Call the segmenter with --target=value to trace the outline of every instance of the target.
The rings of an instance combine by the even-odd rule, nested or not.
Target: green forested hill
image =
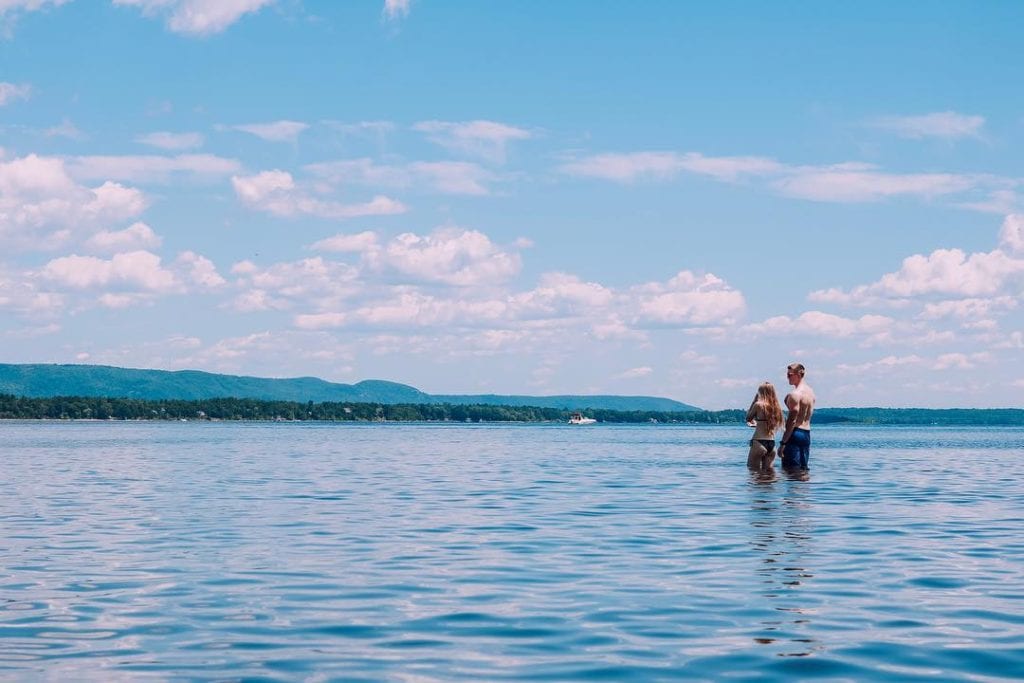
[[[350,402],[392,404],[443,404],[465,405],[485,403],[496,405],[572,409],[687,411],[698,410],[692,406],[668,399],[652,397],[594,396],[432,396],[408,385],[380,380],[368,380],[353,384],[332,383],[313,377],[278,379],[227,375],[188,370],[176,371],[133,369],[93,365],[0,364],[0,394],[38,398],[61,396],[132,398],[151,400],[195,400],[229,397],[270,401],[319,402]]]

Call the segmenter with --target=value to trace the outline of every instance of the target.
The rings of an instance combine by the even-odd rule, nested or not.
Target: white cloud
[[[241,166],[238,161],[208,154],[185,154],[174,156],[139,155],[109,156],[91,156],[73,157],[68,160],[69,170],[71,174],[80,179],[113,179],[140,182],[167,182],[176,174],[190,174],[195,176],[212,178],[230,175],[239,171]]]
[[[89,238],[84,244],[93,251],[110,252],[127,251],[159,247],[163,240],[144,222],[136,222],[124,230],[118,231],[100,231]]]
[[[176,280],[172,272],[162,267],[160,257],[148,251],[135,251],[116,254],[109,261],[91,256],[81,256],[75,255],[57,258],[47,263],[41,273],[44,278],[72,289],[83,289],[113,287],[118,286],[150,292],[168,292],[176,288]]]
[[[27,84],[17,84],[6,82],[0,82],[0,107],[4,106],[19,100],[25,100],[30,97],[32,90],[31,86]],[[0,16],[3,16],[5,9],[4,3],[0,3]]]
[[[613,377],[616,379],[636,379],[648,376],[653,373],[653,369],[648,366],[643,366],[639,367],[635,367],[617,374]]]
[[[280,120],[276,122],[230,126],[232,129],[248,133],[266,141],[275,142],[295,142],[300,134],[309,127],[307,123],[285,120]]]
[[[836,366],[836,371],[841,373],[860,374],[877,370],[888,371],[898,368],[910,366],[916,366],[925,362],[925,359],[915,354],[905,356],[900,356],[890,355],[876,361],[871,361],[859,364],[849,364],[841,363]]]
[[[605,318],[594,322],[590,324],[590,332],[596,340],[625,340],[644,342],[647,338],[647,334],[642,331],[631,328],[619,315],[611,314]]]
[[[97,297],[97,302],[102,306],[106,308],[117,309],[127,308],[138,304],[146,300],[145,296],[139,294],[111,293],[104,293]]]
[[[1014,331],[1007,336],[1006,339],[996,344],[993,348],[1008,349],[1024,349],[1024,332],[1018,331]]]
[[[36,279],[27,273],[13,270],[0,263],[0,309],[29,315],[44,316],[49,315],[61,309],[64,304],[64,297],[58,293],[41,290]]]
[[[666,283],[650,283],[632,288],[629,294],[634,301],[635,319],[637,323],[661,326],[704,326],[712,324],[731,324],[745,312],[746,306],[742,293],[734,289],[723,280],[712,274],[699,275],[689,271],[681,271]]]
[[[24,281],[49,286],[51,291],[38,290],[36,308],[53,309],[63,307],[69,295],[86,308],[96,304],[109,308],[122,308],[152,302],[157,296],[215,289],[226,283],[208,259],[192,252],[182,252],[168,268],[163,265],[160,257],[147,250],[117,253],[108,259],[89,256],[73,255],[52,259],[39,272],[26,274]]]
[[[841,338],[856,335],[871,335],[887,333],[896,322],[890,317],[876,315],[865,315],[858,318],[847,318],[818,311],[806,311],[794,319],[787,316],[776,316],[759,323],[748,324],[742,327],[742,331],[759,336],[800,335],[812,335],[836,338]]]
[[[35,198],[43,196],[65,196],[77,192],[79,189],[67,174],[62,160],[51,157],[41,157],[33,154],[6,162],[0,162],[0,193],[7,195],[27,196]]]
[[[378,250],[367,252],[365,257],[369,266],[377,270],[392,271],[421,281],[441,283],[460,286],[477,286],[494,284],[502,282],[519,272],[522,263],[518,253],[501,250],[485,235],[477,231],[444,226],[425,236],[408,233],[399,235]]]
[[[980,138],[985,121],[983,116],[961,114],[950,111],[914,116],[886,116],[875,119],[871,124],[876,127],[892,131],[902,137],[917,139],[932,137],[950,140],[965,138]]]
[[[407,17],[410,10],[411,0],[385,0],[383,12],[385,17],[390,20]]]
[[[880,280],[872,284],[855,287],[847,293],[836,289],[812,292],[809,296],[810,300],[855,303],[881,298],[902,298],[932,295],[951,295],[971,298],[999,294],[1012,282],[1019,280],[1024,271],[1024,259],[1017,259],[998,249],[987,253],[965,254],[961,249],[939,249],[927,256],[915,255],[905,258],[899,271],[883,275]]]
[[[43,9],[50,5],[57,7],[71,0],[0,0],[0,16],[10,13],[20,11],[35,11]]]
[[[215,34],[223,31],[246,14],[255,12],[267,5],[271,4],[276,0],[113,0],[113,4],[139,7],[145,16],[163,15],[167,16],[167,26],[173,32],[197,36]]]
[[[278,170],[262,172],[253,176],[232,176],[232,183],[237,195],[243,203],[252,208],[283,217],[311,215],[332,219],[342,219],[374,215],[390,215],[402,213],[407,209],[400,202],[381,195],[376,196],[369,202],[358,204],[345,204],[317,199],[307,194],[297,186],[291,174]]]
[[[719,378],[714,380],[714,384],[723,388],[728,389],[756,387],[761,380],[755,377],[745,377],[743,378]]]
[[[359,270],[351,265],[327,261],[319,256],[294,262],[279,263],[263,268],[246,260],[232,267],[232,273],[237,276],[236,286],[243,291],[230,305],[237,311],[277,310],[287,310],[298,304],[315,308],[333,309],[341,306],[344,302],[362,289],[362,285],[358,282]]]
[[[289,377],[313,374],[330,379],[351,372],[352,351],[341,341],[325,333],[288,330],[281,331],[269,330],[221,339],[211,344],[179,342],[175,336],[142,349],[142,359],[163,356],[167,358],[158,366],[182,368],[202,368],[217,372],[253,374],[256,367],[260,376]],[[139,346],[133,345],[120,350],[103,354],[102,361],[119,365],[137,365],[155,366],[152,362],[139,362]],[[319,369],[311,372],[310,366]]]
[[[194,149],[201,147],[204,143],[204,135],[195,132],[175,133],[163,131],[159,131],[137,137],[136,141],[143,144],[171,151],[176,151]]]
[[[355,251],[363,255],[355,267],[318,258],[262,268],[247,260],[232,267],[240,293],[231,305],[237,310],[298,309],[293,323],[302,329],[419,327],[445,325],[493,331],[498,339],[508,341],[508,326],[561,340],[577,335],[589,335],[598,340],[644,340],[643,327],[680,327],[732,321],[744,308],[742,295],[714,276],[683,272],[665,283],[650,283],[618,292],[567,273],[545,273],[535,288],[518,293],[507,290],[504,285],[521,267],[519,254],[497,245],[477,231],[446,226],[428,235],[402,234],[382,245],[373,232],[334,236],[317,245]],[[460,287],[456,292],[431,289],[438,284]]]
[[[203,289],[216,289],[226,284],[226,280],[218,273],[214,264],[209,259],[191,251],[185,251],[178,255],[173,265],[177,281]]]
[[[43,131],[44,136],[51,138],[65,138],[73,140],[81,140],[86,138],[85,134],[68,119],[64,118],[60,124],[48,128]]]
[[[346,311],[297,315],[293,323],[301,329],[326,329],[344,325],[377,328],[396,328],[465,325],[479,325],[484,322],[497,323],[501,321],[507,308],[503,302],[495,300],[445,299],[422,292],[410,287],[398,287],[391,289],[391,297]]]
[[[139,191],[109,181],[95,188],[89,188],[78,184],[69,176],[61,159],[30,155],[5,162],[0,161],[0,238],[10,246],[33,249],[49,249],[69,241],[77,233],[82,233],[101,225],[134,218],[146,208],[146,197]]]
[[[612,153],[595,155],[564,164],[560,170],[571,175],[592,177],[619,182],[631,182],[645,178],[662,179],[671,178],[683,171],[709,176],[724,181],[733,181],[742,176],[776,174],[785,168],[775,160],[759,157],[708,157],[698,153],[652,152],[638,152],[618,154]]]
[[[511,303],[518,318],[541,318],[587,316],[610,306],[615,298],[614,292],[598,283],[584,281],[574,275],[556,272],[542,275],[535,289],[512,296]],[[619,320],[612,321],[603,320],[598,324],[599,334],[609,337],[625,333],[625,325]]]
[[[967,330],[971,330],[986,333],[992,333],[999,329],[999,323],[993,319],[978,319],[976,320],[967,320],[962,323],[962,327]]]
[[[680,353],[677,358],[679,362],[683,364],[690,370],[708,370],[718,366],[718,358],[713,355],[703,354],[695,350],[691,349]]]
[[[1007,215],[1004,221],[1001,228],[999,245],[1001,249],[1009,253],[1017,253],[1024,254],[1024,214]]]
[[[429,140],[451,151],[478,157],[497,163],[504,163],[507,145],[510,141],[530,139],[532,135],[528,130],[493,121],[476,120],[467,122],[424,121],[414,125],[413,129],[427,134]]]
[[[848,163],[830,166],[796,168],[786,177],[773,183],[779,191],[788,196],[819,201],[842,202],[871,202],[893,197],[907,195],[931,198],[963,192],[975,186],[978,181],[967,176],[941,173],[897,174],[880,172],[870,164]]]
[[[937,319],[949,317],[964,319],[972,319],[985,318],[1000,310],[1009,310],[1017,307],[1017,298],[1009,296],[999,296],[991,298],[972,298],[926,303],[920,317],[926,319]]]
[[[984,363],[991,360],[990,354],[983,352],[968,354],[956,352],[943,354],[937,357],[931,367],[934,370],[943,370],[952,368],[957,369],[972,369],[976,367],[978,363]]]
[[[378,248],[378,239],[376,233],[369,230],[354,234],[340,234],[318,241],[311,245],[310,249],[321,251],[344,253],[360,253]]]
[[[333,312],[335,313],[325,313],[303,314],[296,315],[293,322],[297,328],[305,330],[313,330],[334,329],[344,326],[348,320],[348,316],[344,313]]]
[[[788,165],[769,158],[753,156],[711,157],[695,152],[654,151],[646,152],[597,154],[572,160],[561,165],[559,170],[569,175],[595,178],[621,183],[672,179],[684,172],[710,177],[722,182],[760,179],[769,188],[782,195],[817,201],[845,203],[875,202],[898,197],[915,197],[928,200],[972,193],[961,198],[955,205],[984,212],[1016,210],[1019,203],[1015,189],[1020,184],[1019,180],[983,174],[935,173],[896,173],[886,172],[871,164],[852,162],[818,166]],[[976,199],[978,192],[987,192],[987,199]]]
[[[475,163],[450,161],[442,162],[417,162],[401,165],[378,165],[369,159],[358,159],[319,163],[307,166],[306,170],[332,183],[358,183],[370,186],[405,188],[420,188],[429,187],[441,193],[460,195],[484,195],[490,193],[486,184],[494,180],[494,174]]]
[[[396,126],[393,122],[381,120],[373,121],[363,121],[354,123],[332,120],[325,120],[320,122],[331,129],[344,134],[383,136],[395,130]]]
[[[967,209],[986,213],[1011,214],[1020,210],[1024,205],[1020,196],[1017,192],[1011,189],[996,189],[990,191],[983,200],[960,202],[956,206]]]

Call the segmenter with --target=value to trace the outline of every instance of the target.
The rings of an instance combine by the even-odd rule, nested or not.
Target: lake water
[[[639,426],[0,422],[4,448],[0,492],[0,678],[7,680],[152,680],[410,681],[591,680],[1010,680],[1024,678],[1024,429],[816,427],[809,480],[752,478],[745,467],[748,429],[741,427]]]

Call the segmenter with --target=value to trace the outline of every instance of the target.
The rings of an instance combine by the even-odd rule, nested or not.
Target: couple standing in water
[[[810,425],[815,402],[814,390],[804,381],[805,369],[802,364],[794,363],[787,366],[787,382],[795,388],[785,396],[787,415],[784,422],[782,409],[773,385],[767,381],[760,385],[754,400],[746,414],[747,424],[755,428],[748,457],[748,468],[763,471],[771,469],[776,455],[775,432],[785,424],[779,447],[782,458],[781,465],[787,471],[806,471],[808,467],[810,444]]]

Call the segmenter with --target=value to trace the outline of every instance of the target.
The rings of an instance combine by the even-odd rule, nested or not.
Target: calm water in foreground
[[[809,481],[755,479],[745,469],[747,429],[742,427],[602,426],[58,423],[0,422],[4,448],[0,492],[0,678],[7,680],[394,680],[398,681],[601,680],[1001,680],[1024,679],[1024,429],[822,427],[815,430]]]

